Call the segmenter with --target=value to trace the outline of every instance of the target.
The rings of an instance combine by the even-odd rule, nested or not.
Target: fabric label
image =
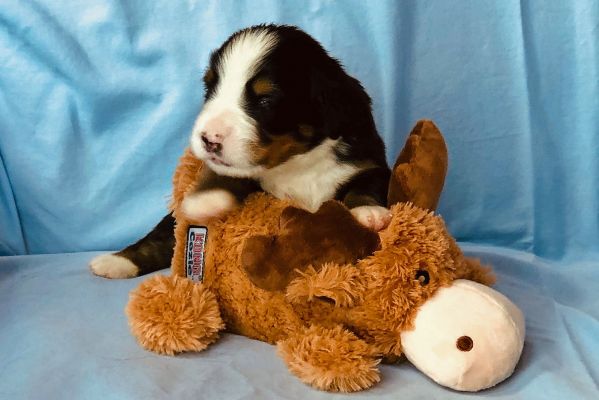
[[[185,261],[187,278],[188,278],[195,282],[202,282],[204,277],[204,269],[205,247],[207,236],[207,228],[203,226],[190,226],[188,229]]]

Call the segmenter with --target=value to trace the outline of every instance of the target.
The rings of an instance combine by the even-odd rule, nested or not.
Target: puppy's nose
[[[221,152],[222,150],[222,144],[217,142],[213,142],[208,139],[205,133],[203,133],[201,137],[205,148],[207,152],[211,153],[215,153],[217,154]]]

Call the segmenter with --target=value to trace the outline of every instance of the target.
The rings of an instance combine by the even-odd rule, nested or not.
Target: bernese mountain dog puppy
[[[252,192],[263,190],[279,198],[289,198],[307,210],[314,211],[325,201],[335,199],[342,201],[361,223],[375,230],[383,229],[390,220],[389,210],[385,208],[390,171],[386,162],[384,144],[376,129],[371,110],[371,100],[358,80],[348,75],[338,61],[330,56],[316,40],[296,27],[280,25],[258,25],[236,32],[211,56],[209,66],[204,75],[205,101],[191,134],[191,150],[207,166],[199,189],[186,197],[182,205],[184,212],[195,219],[205,219],[217,216],[238,205]],[[114,254],[102,255],[91,261],[91,269],[95,274],[110,278],[129,278],[170,266],[174,244],[174,218],[169,214],[145,237],[136,243]]]

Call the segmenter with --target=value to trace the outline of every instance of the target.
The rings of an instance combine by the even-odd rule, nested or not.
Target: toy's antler
[[[431,120],[420,120],[412,130],[393,168],[389,186],[388,201],[389,207],[399,202],[411,202],[422,209],[435,210],[443,188],[447,170],[448,160],[446,144],[441,133]]]

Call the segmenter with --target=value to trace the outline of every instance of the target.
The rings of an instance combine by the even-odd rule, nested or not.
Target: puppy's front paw
[[[184,199],[182,203],[182,211],[187,217],[193,220],[204,220],[219,216],[232,209],[236,206],[237,202],[234,196],[228,191],[221,189],[214,189],[188,195]]]
[[[378,206],[361,206],[351,209],[351,212],[356,219],[362,224],[367,227],[375,231],[379,231],[385,228],[389,223],[391,219],[391,214],[388,208]]]
[[[114,279],[119,279],[130,278],[138,276],[139,268],[132,262],[126,258],[113,254],[103,254],[92,259],[90,263],[90,270],[96,275],[107,278]]]

